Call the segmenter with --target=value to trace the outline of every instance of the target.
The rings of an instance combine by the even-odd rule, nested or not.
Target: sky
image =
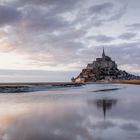
[[[44,81],[66,81],[80,72],[82,68],[86,67],[87,63],[91,63],[96,58],[101,56],[103,46],[107,55],[117,62],[119,68],[127,71],[131,73],[140,73],[140,20],[139,16],[140,10],[140,0],[65,0],[0,0],[0,80],[6,81],[5,76],[10,82],[10,75],[13,79],[18,75],[18,80],[25,81],[31,79],[33,81],[37,80]]]

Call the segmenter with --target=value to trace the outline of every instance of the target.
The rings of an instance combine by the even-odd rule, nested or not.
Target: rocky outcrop
[[[100,58],[96,58],[96,61],[91,62],[93,63],[88,64],[86,68],[82,70],[82,72],[75,78],[71,78],[72,82],[81,83],[87,82],[102,81],[100,80],[105,81],[111,81],[115,79],[116,81],[116,79],[125,80],[140,80],[140,77],[138,76],[133,75],[128,73],[125,71],[119,70],[115,61],[113,61],[110,57],[105,55],[104,48],[103,50],[102,57]]]

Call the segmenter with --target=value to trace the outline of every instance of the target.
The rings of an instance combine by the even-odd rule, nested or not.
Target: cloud
[[[92,139],[92,138],[85,127],[82,126],[80,122],[83,120],[83,116],[82,118],[74,109],[72,112],[71,108],[67,107],[69,108],[69,112],[67,112],[67,115],[62,109],[58,107],[56,111],[56,108],[49,109],[48,111],[42,112],[41,109],[37,115],[34,111],[29,112],[28,115],[24,115],[21,117],[15,119],[8,128],[5,134],[5,138],[2,140],[24,140],[22,139],[31,140],[46,140],[44,139],[51,140],[73,140],[77,140],[77,135],[78,135],[83,138],[85,138]],[[53,115],[54,111],[57,112],[57,115]],[[60,112],[62,113],[58,113],[58,112],[58,109]],[[75,113],[74,117],[73,114],[73,113]],[[35,116],[35,117],[32,116],[36,115]],[[50,109],[50,113],[49,111]]]
[[[48,49],[50,55],[51,53],[54,59],[52,61],[51,59],[51,64],[62,65],[62,64],[65,65],[72,63],[72,62],[75,63],[76,55],[77,52],[84,47],[82,43],[68,41],[66,42],[55,42],[53,43],[52,41],[48,48],[46,47],[45,49],[47,50]],[[47,55],[46,53],[45,55],[43,50],[39,53],[35,53],[37,54],[30,58],[34,60],[35,60],[41,63],[44,62],[44,64],[48,62]],[[41,57],[39,57],[39,56],[41,52]]]
[[[97,41],[95,42],[104,43],[109,43],[114,40],[114,38],[109,36],[103,35],[94,35],[96,36],[91,36],[87,38],[90,39]]]
[[[116,25],[116,21],[121,19],[125,15],[127,7],[121,2],[110,1],[94,2],[90,1],[86,2],[83,0],[68,0],[18,0],[10,1],[6,0],[8,1],[3,1],[3,5],[1,5],[0,10],[0,16],[2,20],[0,21],[0,25],[10,25],[10,28],[1,28],[6,32],[0,40],[1,45],[0,49],[2,53],[10,52],[14,52],[21,55],[24,55],[27,61],[27,65],[33,66],[34,68],[39,66],[41,68],[50,68],[55,69],[56,67],[60,70],[65,68],[68,70],[76,69],[80,69],[87,63],[92,59],[99,57],[102,51],[102,45],[110,49],[109,53],[114,57],[118,61],[117,54],[119,58],[122,54],[131,53],[126,56],[128,57],[133,56],[136,63],[138,63],[139,57],[137,53],[133,49],[139,50],[139,48],[136,44],[132,47],[130,39],[133,39],[136,35],[133,33],[121,34],[121,30],[119,33],[120,42],[127,39],[129,40],[128,44],[119,43],[118,45],[114,43],[116,40],[114,37],[116,33],[116,29],[113,25]],[[122,61],[118,64],[125,65],[132,64],[132,60],[123,56]],[[117,26],[118,28],[121,22],[117,22]],[[126,63],[126,62],[127,59],[131,61]],[[114,51],[118,53],[114,55]],[[109,46],[106,44],[112,44]],[[112,29],[110,26],[112,25]]]
[[[93,6],[89,8],[89,15],[93,16],[92,17],[92,24],[96,26],[101,26],[107,23],[118,20],[119,19],[126,13],[126,7],[127,9],[126,5],[121,5],[117,7],[117,8],[116,10],[115,4],[110,2],[105,2],[107,3],[96,4],[98,5],[93,5]]]
[[[61,89],[57,92],[57,94],[51,94],[43,95],[43,98],[33,98],[26,99],[22,96],[22,100],[26,100],[27,108],[22,109],[26,112],[13,116],[7,125],[2,129],[2,137],[0,134],[0,138],[3,140],[47,140],[52,140],[50,139],[59,140],[75,140],[79,139],[98,140],[107,140],[115,138],[115,140],[123,140],[124,138],[128,139],[128,137],[135,137],[140,134],[139,113],[139,98],[132,96],[133,100],[129,100],[130,96],[126,97],[124,94],[126,100],[120,100],[119,104],[114,107],[110,108],[109,112],[107,112],[107,117],[104,121],[103,114],[103,107],[99,110],[97,110],[97,105],[93,103],[90,107],[89,104],[83,104],[83,98],[85,99],[84,101],[86,102],[86,99],[95,100],[95,95],[90,93],[90,97],[86,95],[80,99],[73,100],[73,104],[69,98],[75,98],[69,96],[66,94],[62,95],[62,90],[63,90],[63,93],[69,93],[70,91],[66,89]],[[133,91],[135,90],[132,88],[125,88],[125,91],[130,91],[127,93],[131,93],[131,89]],[[12,103],[16,101],[18,102],[19,98],[12,100]],[[60,102],[63,98],[65,100],[62,105]],[[138,94],[139,87],[135,87]],[[124,93],[124,90],[120,90],[120,92]],[[20,105],[19,104],[19,108],[24,106]],[[77,96],[80,92],[76,92]],[[38,95],[34,95],[34,97],[38,97]],[[128,113],[122,113],[126,111]],[[36,109],[38,111],[36,114]],[[117,85],[113,85],[114,87]],[[38,104],[36,105],[36,101]],[[98,98],[100,101],[99,97]],[[102,136],[101,134],[102,131]]]
[[[102,15],[108,15],[106,14],[110,13],[111,9],[112,11],[113,5],[114,4],[107,2],[105,3],[94,5],[91,7],[89,9],[90,14],[92,14],[99,15],[97,14]]]
[[[126,14],[127,6],[125,5],[123,6],[122,6],[117,10],[115,11],[114,9],[114,14],[112,14],[108,20],[109,21],[115,21],[120,19]]]
[[[79,1],[69,0],[70,1],[64,0],[59,1],[55,0],[17,0],[17,2],[19,2],[23,4],[27,4],[28,6],[28,4],[39,5],[45,5],[43,4],[50,5],[61,6],[61,5],[63,6],[66,5],[64,6],[68,5],[66,6],[70,5],[68,6],[73,5],[74,5]]]
[[[20,11],[13,7],[12,7],[5,5],[0,5],[0,20],[1,18],[0,22],[0,26],[9,24],[19,21],[21,19],[22,15]]]
[[[58,15],[54,14],[54,15],[47,12],[47,9],[43,10],[41,9],[43,8],[33,7],[28,6],[24,8],[23,9],[22,11],[24,15],[24,17],[20,23],[19,23],[22,28],[28,31],[28,30],[37,31],[43,30],[44,31],[52,32],[58,30],[62,30],[69,26],[69,24],[65,19]],[[25,11],[27,12],[24,13],[24,11]]]
[[[129,29],[127,30],[134,30],[135,31],[140,30],[140,23],[134,23],[132,24],[127,25],[125,26]]]
[[[60,1],[56,0],[15,0],[14,5],[16,5],[20,7],[25,6],[35,6],[40,7],[44,8],[42,7],[47,7],[47,9],[51,10],[50,12],[54,14],[58,14],[63,13],[68,11],[72,11],[81,0],[75,0],[77,1],[73,0],[68,0],[70,1],[64,0],[58,0]]]
[[[119,39],[125,40],[129,40],[135,38],[137,34],[135,33],[127,32],[129,33],[124,33],[118,36]]]
[[[104,121],[106,122],[102,121],[100,122],[97,123],[97,125],[96,123],[94,127],[97,129],[103,130],[106,129],[106,130],[116,126],[117,125],[110,121]]]
[[[138,125],[133,123],[127,123],[129,124],[124,124],[121,126],[120,127],[125,130],[128,131],[138,131],[139,129]]]

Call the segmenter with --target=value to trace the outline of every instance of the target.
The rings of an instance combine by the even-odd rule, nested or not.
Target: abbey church
[[[102,80],[105,81],[105,80],[108,81],[112,81],[114,79],[130,80],[135,79],[140,79],[140,77],[130,74],[125,71],[119,70],[117,67],[117,66],[116,62],[112,60],[109,56],[106,56],[104,49],[103,47],[102,57],[100,58],[96,58],[96,61],[92,61],[94,62],[88,64],[86,68],[82,70],[82,71],[76,78],[72,78],[72,82],[89,82]]]
[[[96,58],[96,61],[93,61],[93,63],[88,64],[86,69],[91,70],[98,70],[100,68],[111,68],[109,69],[113,68],[117,68],[117,65],[114,60],[113,62],[110,57],[105,55],[104,48],[103,49],[102,58]]]

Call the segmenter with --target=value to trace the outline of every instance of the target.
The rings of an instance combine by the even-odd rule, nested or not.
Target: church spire
[[[102,58],[106,57],[105,56],[104,46],[103,49]]]

